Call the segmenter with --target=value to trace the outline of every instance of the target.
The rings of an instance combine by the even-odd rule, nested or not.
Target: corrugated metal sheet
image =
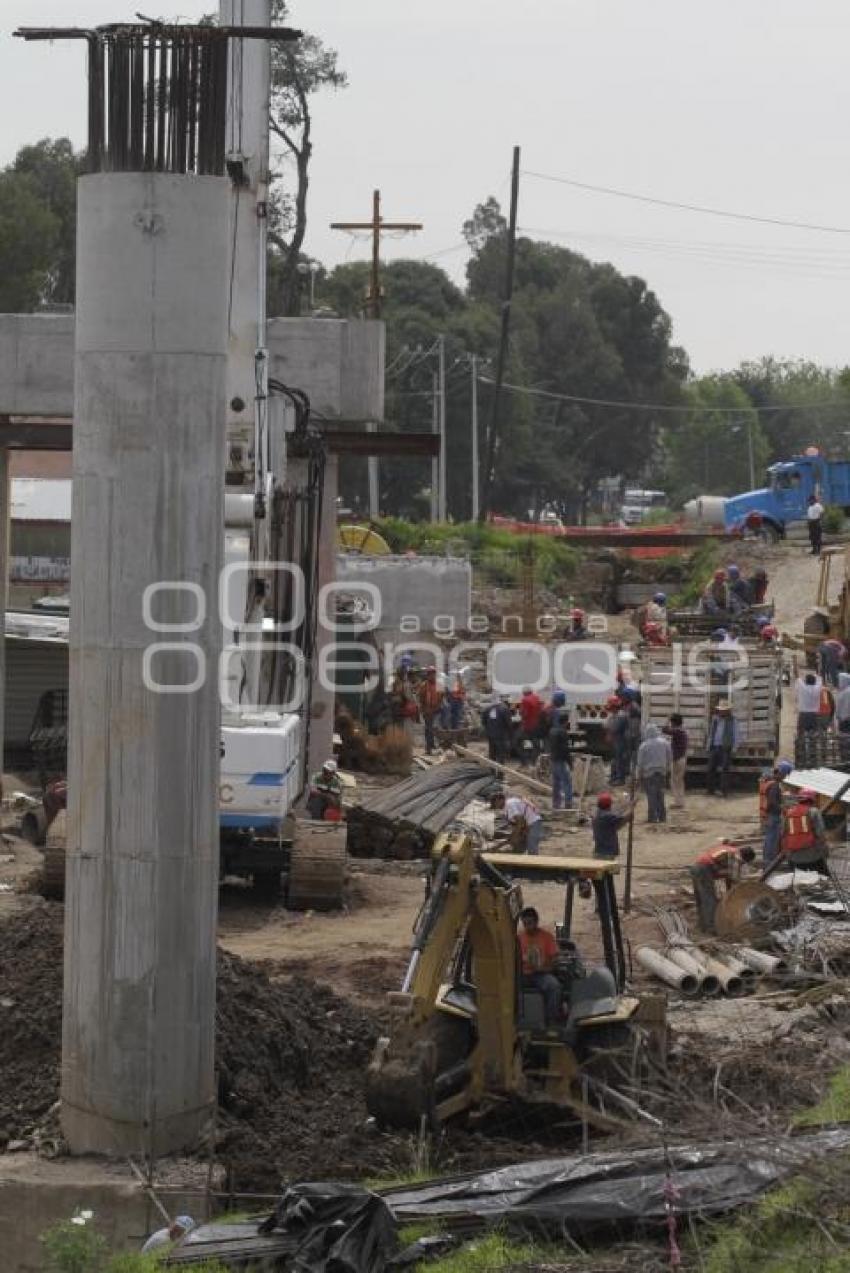
[[[850,780],[850,774],[824,767],[810,770],[801,769],[793,771],[785,781],[788,785],[797,789],[809,788],[819,795],[829,798],[834,798],[839,790]],[[850,790],[841,797],[841,802],[850,806]]]
[[[6,679],[5,748],[16,748],[26,747],[39,699],[44,692],[51,689],[67,689],[69,679],[68,646],[62,642],[50,644],[28,640],[9,639],[6,643]]]

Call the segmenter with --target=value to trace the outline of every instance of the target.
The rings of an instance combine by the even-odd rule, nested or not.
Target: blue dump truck
[[[812,447],[805,454],[770,466],[767,471],[769,486],[730,497],[701,496],[685,504],[685,520],[700,526],[722,527],[729,532],[751,530],[765,539],[775,541],[784,537],[788,523],[804,520],[809,497],[814,493],[824,505],[837,505],[850,514],[850,460],[829,460]]]

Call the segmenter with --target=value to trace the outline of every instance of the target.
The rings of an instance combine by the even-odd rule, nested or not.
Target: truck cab
[[[730,532],[746,530],[751,515],[758,514],[758,530],[762,537],[775,540],[784,536],[788,523],[805,519],[809,497],[816,494],[824,504],[833,503],[845,507],[850,505],[850,461],[827,459],[812,447],[810,452],[772,465],[767,470],[769,483],[766,487],[729,497],[701,496],[685,505],[685,519],[695,524],[719,526]]]

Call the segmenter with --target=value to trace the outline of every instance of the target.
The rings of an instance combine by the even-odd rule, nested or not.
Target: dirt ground
[[[295,1089],[276,1091],[277,1105],[294,1100],[304,1106],[323,1139],[333,1144],[340,1095],[362,1130],[362,1071],[385,1006],[387,991],[399,988],[408,956],[412,928],[424,895],[424,864],[351,860],[347,905],[340,914],[292,913],[233,882],[221,889],[219,923],[222,977],[235,1013],[224,1044],[229,1063],[233,1118],[248,1109],[254,1136],[271,1111],[262,1099],[263,1072],[292,1019],[300,1023],[280,1052],[281,1064],[295,1074]],[[689,790],[684,811],[672,811],[666,827],[647,826],[645,801],[639,802],[635,823],[632,907],[622,918],[628,948],[660,940],[654,907],[675,904],[691,915],[687,871],[697,854],[724,836],[757,832],[757,803],[754,791],[738,791],[725,798]],[[47,911],[27,883],[40,866],[41,853],[13,834],[14,813],[6,811],[0,853],[0,928],[9,920],[14,939],[6,953],[12,962],[26,950],[26,933],[49,932],[58,974],[62,908]],[[800,547],[755,550],[769,572],[779,628],[797,634],[814,598],[819,565]],[[337,1076],[299,1092],[297,1071],[307,1054],[321,1053],[328,1022],[339,1024]],[[360,1131],[355,1139],[339,1141],[346,1174],[355,1174],[362,1156],[375,1168],[397,1169],[408,1151],[389,1141],[365,1148]],[[551,823],[542,851],[581,857],[591,853],[590,826]],[[538,908],[544,925],[551,926],[562,916],[563,890],[554,884],[523,885],[524,899]],[[600,955],[592,902],[577,902],[574,933],[590,959]],[[449,1154],[445,1168],[496,1161],[501,1153],[497,1142],[482,1148],[477,1138]],[[253,1079],[250,1050],[242,1046],[261,1012],[268,1045]],[[54,1067],[58,1042],[23,1032],[18,1042],[43,1049],[46,1065]],[[310,1169],[309,1155],[271,1158],[275,1171]],[[244,1164],[250,1148],[231,1127],[231,1152]],[[55,977],[42,987],[52,1017],[59,1011]],[[40,1086],[37,1103],[46,1108],[55,1096],[55,1077]],[[21,776],[4,775],[4,796],[27,786]],[[11,1110],[7,1135],[19,1134],[24,1112]],[[793,714],[785,705],[785,729],[791,730]],[[283,1119],[280,1136],[293,1140]],[[21,989],[12,987],[5,993],[15,999]],[[617,891],[622,899],[624,880],[621,875]],[[264,986],[276,988],[271,1000]],[[252,970],[264,981],[252,982]],[[503,1160],[513,1151],[505,1145]]]

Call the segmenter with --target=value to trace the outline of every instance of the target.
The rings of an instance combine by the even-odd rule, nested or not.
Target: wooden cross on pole
[[[368,309],[373,318],[381,318],[380,262],[380,241],[382,232],[391,230],[409,232],[421,230],[424,226],[420,223],[408,222],[393,223],[384,221],[381,215],[380,191],[376,190],[373,193],[373,212],[371,221],[367,222],[331,223],[330,228],[344,231],[367,230],[372,231],[372,257],[370,277],[370,290],[368,298]]]

